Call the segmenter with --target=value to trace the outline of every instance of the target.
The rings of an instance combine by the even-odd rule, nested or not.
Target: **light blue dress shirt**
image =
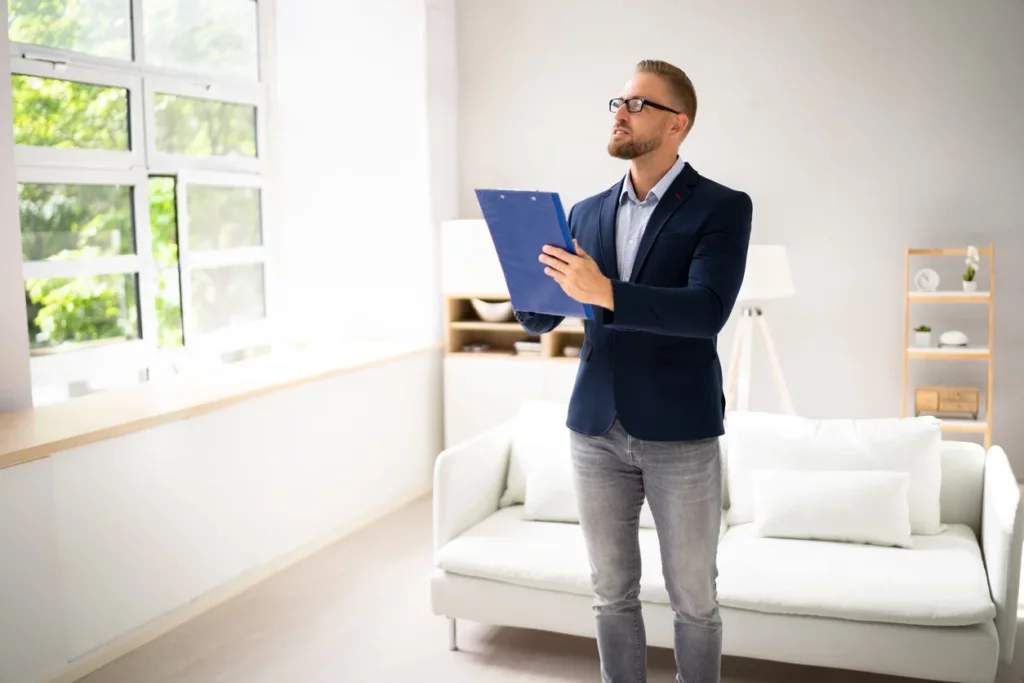
[[[616,247],[619,276],[622,281],[628,281],[635,261],[641,239],[651,216],[662,198],[684,167],[684,163],[678,156],[676,162],[649,192],[642,202],[638,197],[631,181],[630,172],[626,174],[619,200],[616,228]]]

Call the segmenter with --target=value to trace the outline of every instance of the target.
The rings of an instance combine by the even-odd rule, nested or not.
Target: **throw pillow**
[[[542,462],[554,453],[569,454],[568,430],[565,425],[567,412],[567,405],[537,400],[527,400],[522,402],[515,423],[509,457],[509,463],[505,490],[499,501],[500,508],[524,503],[526,498],[527,474],[532,463],[536,461]]]
[[[907,548],[912,547],[909,501],[908,497],[910,477],[906,472],[872,471],[842,471],[758,470],[750,473],[754,503],[754,528],[760,536],[769,537],[859,543]]]
[[[940,518],[941,461],[939,421],[932,417],[867,419],[863,420],[833,419],[814,420],[795,416],[760,413],[734,412],[729,414],[727,425],[729,453],[726,463],[729,497],[727,522],[731,525],[754,521],[754,503],[750,472],[757,470],[849,471],[856,470],[903,472],[909,476],[908,495],[912,534],[933,535],[945,530]]]

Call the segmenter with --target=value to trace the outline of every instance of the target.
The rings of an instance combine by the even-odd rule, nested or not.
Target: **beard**
[[[620,141],[614,135],[608,144],[608,153],[614,157],[625,160],[631,160],[649,153],[657,149],[662,144],[662,139],[660,135],[654,136],[644,139],[639,139],[630,134],[629,139]]]

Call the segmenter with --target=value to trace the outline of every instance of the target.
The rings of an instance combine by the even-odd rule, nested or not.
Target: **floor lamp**
[[[793,297],[795,293],[785,247],[778,245],[750,245],[744,279],[737,300],[737,311],[740,315],[729,360],[726,387],[727,410],[745,411],[749,409],[749,398],[751,374],[751,362],[754,340],[755,326],[759,329],[765,344],[775,383],[782,405],[783,412],[792,415],[794,411],[766,318],[759,304],[765,301]]]

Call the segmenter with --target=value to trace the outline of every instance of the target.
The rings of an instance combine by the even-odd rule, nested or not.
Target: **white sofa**
[[[1003,676],[1014,655],[1021,554],[1020,490],[1003,449],[943,439],[936,447],[941,461],[941,534],[914,537],[911,549],[847,542],[761,537],[751,523],[729,524],[728,430],[723,440],[723,510],[717,583],[724,629],[723,651],[727,655],[964,683],[989,683]],[[535,521],[515,490],[532,480],[510,456],[518,439],[532,440],[528,446],[549,443],[544,466],[567,462],[566,440],[551,432],[552,419],[564,419],[564,407],[549,406],[549,417],[517,418],[444,451],[436,461],[434,497],[435,567],[430,581],[433,613],[450,619],[452,649],[456,649],[456,619],[594,637],[589,565],[578,523]],[[673,619],[662,577],[655,529],[642,523],[640,531],[642,562],[641,598],[650,646],[671,648]]]

